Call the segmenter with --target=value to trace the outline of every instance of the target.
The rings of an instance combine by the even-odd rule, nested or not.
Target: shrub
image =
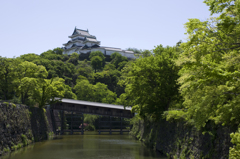
[[[236,159],[240,158],[240,128],[237,132],[233,133],[230,134],[231,139],[232,137],[231,142],[236,145],[232,146],[234,147],[230,147],[229,152],[229,159]]]
[[[7,102],[2,102],[7,105],[8,108],[9,104],[8,102]]]
[[[13,108],[16,108],[16,105],[12,103],[11,104]]]
[[[2,150],[5,152],[9,152],[10,151],[9,147],[5,148]]]
[[[28,140],[26,135],[22,134],[21,135],[23,146],[29,145],[28,144]]]
[[[21,101],[18,97],[14,96],[12,100],[12,102],[17,104],[21,104]]]

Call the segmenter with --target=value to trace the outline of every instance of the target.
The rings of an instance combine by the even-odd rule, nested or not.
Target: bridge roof
[[[61,101],[63,102],[61,103],[69,103],[79,105],[84,105],[96,107],[101,107],[115,109],[127,110],[131,110],[131,107],[128,107],[124,108],[124,106],[120,105],[109,104],[103,103],[93,102],[85,101],[70,99],[63,98]]]

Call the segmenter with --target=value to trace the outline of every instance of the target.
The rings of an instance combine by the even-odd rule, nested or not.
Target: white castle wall
[[[91,49],[91,52],[96,51],[101,51],[105,56],[105,49],[95,48]]]

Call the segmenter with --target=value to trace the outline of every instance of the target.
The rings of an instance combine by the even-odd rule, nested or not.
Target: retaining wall
[[[134,123],[131,133],[135,137],[143,142],[147,147],[153,148],[162,153],[166,155],[170,158],[191,158],[198,159],[202,158],[217,159],[227,159],[229,154],[229,149],[232,145],[230,141],[231,140],[230,135],[231,132],[235,132],[237,128],[233,128],[225,127],[208,123],[205,129],[198,130],[192,126],[187,124],[183,122],[176,122],[178,121],[168,122],[163,120],[158,122],[152,122],[148,120],[140,120]]]
[[[8,152],[18,149],[31,143],[35,141],[39,141],[47,139],[49,134],[50,130],[46,115],[45,116],[46,112],[44,109],[34,108],[30,108],[27,106],[19,104],[15,104],[6,102],[0,102],[0,156],[5,153]]]

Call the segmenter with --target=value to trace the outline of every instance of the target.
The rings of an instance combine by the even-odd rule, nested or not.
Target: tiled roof
[[[77,29],[77,31],[76,29],[77,33],[82,34],[80,35],[91,36],[88,32],[83,30]]]
[[[92,102],[86,101],[76,100],[63,98],[62,100],[61,98],[61,102],[64,103],[69,103],[79,105],[84,105],[96,107],[102,107],[115,109],[126,110],[131,110],[131,107],[128,107],[124,108],[124,106],[120,105],[109,104],[103,103]]]
[[[135,54],[133,53],[135,52],[126,50],[123,52],[128,53],[130,53]]]
[[[86,45],[85,45],[81,47],[81,49],[85,49],[90,48]]]
[[[119,48],[116,48],[104,47],[105,50],[114,51],[123,51]]]
[[[92,47],[91,45],[91,48],[98,48],[100,46],[96,44],[95,43]]]
[[[77,37],[77,38],[72,40],[72,41],[79,40],[84,40],[84,37]]]
[[[94,42],[99,42],[95,39],[89,38],[86,38],[87,41]]]

